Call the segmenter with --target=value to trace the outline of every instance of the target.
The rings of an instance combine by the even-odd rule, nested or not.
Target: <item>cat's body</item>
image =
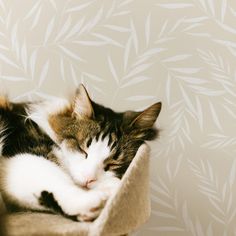
[[[8,205],[13,205],[21,208],[34,210],[55,211],[82,221],[92,220],[97,217],[107,198],[118,188],[121,178],[127,169],[139,146],[146,140],[152,140],[156,134],[156,130],[152,127],[161,109],[161,104],[157,103],[140,113],[134,112],[117,113],[91,101],[84,87],[80,86],[72,102],[60,99],[36,103],[24,103],[18,104],[10,103],[6,98],[0,98],[0,189],[4,199]]]

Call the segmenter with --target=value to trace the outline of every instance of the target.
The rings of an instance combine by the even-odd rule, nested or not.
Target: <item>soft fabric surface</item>
[[[26,212],[10,214],[6,215],[6,225],[8,236],[52,236],[56,235],[77,236],[110,236],[121,235],[129,233],[136,229],[147,220],[150,214],[149,187],[149,147],[144,143],[139,149],[136,155],[123,178],[121,186],[118,190],[108,201],[100,216],[93,223],[84,223],[74,222],[59,215],[55,215],[51,214]]]

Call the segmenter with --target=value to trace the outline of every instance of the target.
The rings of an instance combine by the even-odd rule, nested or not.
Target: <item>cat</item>
[[[121,179],[131,162],[141,144],[148,140],[154,140],[158,135],[158,130],[153,126],[161,110],[161,102],[156,103],[141,112],[128,111],[124,112],[116,112],[92,101],[85,87],[81,84],[76,91],[72,101],[64,99],[52,99],[47,101],[18,103],[12,103],[5,97],[0,97],[0,191],[9,209],[15,208],[42,211],[51,211],[79,221],[92,221],[97,218],[106,201],[119,187]]]

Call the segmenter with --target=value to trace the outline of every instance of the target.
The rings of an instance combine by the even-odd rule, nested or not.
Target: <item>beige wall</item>
[[[236,2],[232,0],[91,0],[84,1],[44,0],[0,0],[0,70],[1,92],[8,91],[13,99],[17,100],[36,98],[52,95],[57,96],[65,96],[82,81],[87,87],[97,101],[118,110],[129,109],[141,109],[159,100],[163,101],[163,108],[158,125],[162,130],[159,141],[152,144],[151,186],[152,200],[152,214],[149,222],[135,235],[142,236],[164,235],[169,236],[236,235],[236,186],[235,182],[236,168],[236,69],[235,65],[236,49]]]

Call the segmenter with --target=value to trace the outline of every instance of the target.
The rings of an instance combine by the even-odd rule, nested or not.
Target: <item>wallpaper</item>
[[[163,109],[156,125],[161,129],[159,140],[150,143],[152,148],[150,185],[151,189],[152,211],[149,221],[133,234],[137,236],[191,236],[236,235],[236,118],[236,2],[232,0],[63,0],[0,0],[0,92],[7,94],[15,101],[38,99],[50,96],[68,97],[82,81],[95,100],[118,111],[130,109],[140,110],[158,101],[162,101]]]

